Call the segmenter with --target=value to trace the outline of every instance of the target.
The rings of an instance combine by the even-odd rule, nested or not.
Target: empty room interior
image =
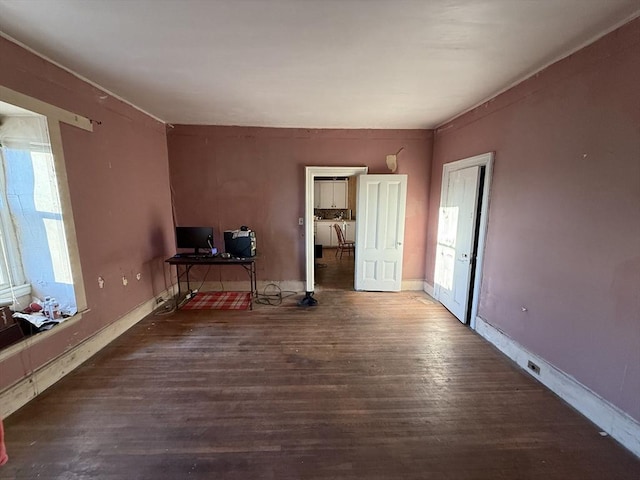
[[[370,0],[317,1],[277,0],[152,1],[0,0],[0,426],[0,479],[48,479],[636,479],[640,478],[640,5],[637,0]]]

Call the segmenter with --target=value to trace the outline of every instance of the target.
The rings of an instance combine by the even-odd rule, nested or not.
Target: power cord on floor
[[[281,305],[284,299],[298,294],[298,292],[292,291],[282,291],[278,285],[273,283],[270,283],[265,286],[263,293],[258,293],[255,303],[265,305],[276,306]],[[177,297],[172,297],[154,310],[154,315],[159,316],[169,315],[175,312],[178,308],[177,301]],[[180,301],[180,306],[188,300],[188,297],[186,297]]]
[[[199,287],[193,291],[197,292],[201,290],[211,269],[211,265],[209,265],[201,282]]]
[[[177,299],[177,295],[164,302],[161,306],[156,308],[153,315],[160,316],[169,315],[173,313],[180,307],[193,297],[196,293],[200,291],[205,282],[208,275],[211,269],[211,266],[208,266],[204,276],[198,288],[192,290],[182,299]]]
[[[284,298],[287,298],[297,294],[297,292],[289,291],[282,291],[279,286],[273,283],[268,283],[265,287],[262,294],[258,293],[255,303],[260,304],[273,306],[277,306],[281,304]]]
[[[173,298],[167,300],[154,310],[153,314],[156,316],[160,316],[169,315],[173,313],[177,310],[176,299],[174,296]]]

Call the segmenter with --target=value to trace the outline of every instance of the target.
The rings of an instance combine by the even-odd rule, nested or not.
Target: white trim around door
[[[485,243],[488,221],[488,217],[490,193],[494,156],[494,152],[489,152],[483,154],[452,162],[443,165],[443,170],[441,194],[440,207],[445,204],[448,192],[449,176],[453,172],[471,167],[478,166],[484,169],[483,179],[479,186],[482,192],[480,215],[474,243],[478,246],[475,261],[475,271],[473,277],[473,283],[467,287],[472,290],[468,293],[472,296],[470,312],[466,315],[469,320],[469,326],[473,329],[475,328],[482,275],[482,271]],[[438,300],[440,288],[438,284],[434,280],[434,298]],[[434,279],[439,277],[439,272],[435,271]]]
[[[368,173],[368,167],[331,167],[307,166],[305,169],[305,235],[306,279],[305,283],[306,291],[308,295],[314,292],[315,265],[314,260],[314,177],[346,177]]]

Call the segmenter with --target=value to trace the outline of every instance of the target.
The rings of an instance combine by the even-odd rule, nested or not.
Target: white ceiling
[[[109,0],[0,0],[0,31],[46,57],[88,79],[148,113],[168,123],[325,128],[433,128],[589,42],[640,13],[640,0]]]

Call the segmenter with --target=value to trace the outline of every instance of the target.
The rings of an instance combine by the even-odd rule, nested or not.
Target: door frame
[[[490,190],[494,159],[494,152],[488,152],[479,155],[444,164],[443,169],[439,210],[445,202],[448,192],[449,176],[451,172],[471,167],[478,166],[485,168],[484,177],[484,181],[482,185],[483,191],[479,222],[479,228],[474,241],[477,245],[477,256],[475,260],[475,273],[473,284],[468,286],[472,291],[468,292],[472,295],[471,308],[469,320],[469,324],[470,328],[475,329],[481,284],[484,259],[485,244],[488,224],[488,218],[490,195]],[[435,281],[437,277],[434,269],[434,299],[439,300],[440,287]],[[481,188],[480,183],[477,188]]]
[[[305,283],[306,293],[314,293],[315,265],[314,238],[314,181],[316,177],[347,177],[364,174],[368,174],[368,167],[333,167],[305,166],[305,216],[304,220],[305,224],[305,273],[306,271]]]

